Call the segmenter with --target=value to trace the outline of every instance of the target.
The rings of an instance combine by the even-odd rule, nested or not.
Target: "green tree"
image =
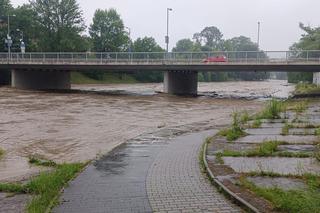
[[[195,33],[193,36],[193,37],[198,43],[203,44],[208,47],[205,49],[216,50],[221,50],[223,42],[223,35],[220,30],[217,27],[213,26],[209,26],[211,27],[206,27],[199,33]]]
[[[15,15],[15,17],[12,17],[12,20],[10,24],[11,26],[11,34],[13,41],[12,51],[15,52],[21,52],[20,45],[23,37],[23,40],[26,46],[26,52],[37,51],[38,51],[39,47],[38,46],[38,41],[40,37],[40,33],[39,27],[35,21],[36,15],[30,4],[24,4],[24,5],[16,7],[13,12]]]
[[[129,48],[130,40],[128,34],[125,30],[125,27],[122,20],[120,16],[115,9],[106,10],[102,10],[99,9],[95,11],[92,25],[90,25],[89,32],[93,42],[93,47],[95,51],[100,52],[116,52],[125,51]]]
[[[179,40],[176,44],[176,48],[175,46],[172,51],[175,52],[185,52],[200,51],[199,45],[198,45],[189,39],[183,39]]]
[[[135,52],[164,52],[164,48],[163,50],[157,43],[154,38],[150,37],[146,37],[142,38],[139,38],[134,41],[132,45],[132,51]],[[137,81],[144,82],[159,82],[163,81],[163,76],[162,72],[157,71],[153,71],[151,72],[137,72],[133,74],[133,76]],[[150,58],[150,59],[162,57],[162,54],[158,54],[154,55],[155,54],[151,54],[146,56]],[[135,58],[139,58],[139,57],[138,53],[136,57],[135,55]],[[145,57],[145,54],[144,56],[140,55],[141,57]]]
[[[13,8],[11,4],[10,0],[0,0],[0,40],[1,38],[0,52],[2,52],[6,51],[5,42],[5,40],[7,36],[7,15],[12,13]]]
[[[313,27],[305,26],[303,23],[299,23],[299,26],[304,32],[301,37],[299,41],[293,44],[289,49],[298,53],[293,55],[293,57],[306,57],[305,53],[301,53],[298,51],[309,50],[319,50],[320,48],[320,27],[316,27],[312,28]],[[301,81],[312,82],[313,78],[313,77],[312,73],[298,72],[288,72],[288,82],[291,83],[296,83]],[[320,53],[318,52],[309,52],[308,58],[309,57],[313,57],[318,58],[320,57]]]
[[[143,38],[139,38],[134,41],[132,45],[132,51],[135,52],[164,52],[164,51],[157,43],[154,38],[150,37],[145,37]]]
[[[10,0],[0,0],[0,44],[0,52],[4,52],[8,50],[7,49],[5,46],[5,40],[7,36],[7,15],[12,13],[13,8],[11,4]],[[0,85],[3,84],[10,84],[11,74],[9,70],[0,70]]]
[[[39,25],[40,35],[38,45],[40,51],[85,51],[86,46],[83,43],[83,38],[81,34],[85,29],[85,27],[82,10],[76,0],[29,0],[32,8],[36,14],[35,22]]]

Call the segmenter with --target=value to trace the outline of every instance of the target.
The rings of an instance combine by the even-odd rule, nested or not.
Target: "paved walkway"
[[[203,142],[206,137],[215,133],[214,131],[207,131],[199,133],[194,133],[178,137],[169,141],[160,140],[147,142],[143,140],[132,141],[121,146],[106,156],[99,160],[76,178],[65,191],[62,197],[62,204],[58,207],[54,209],[54,212],[89,212],[97,213],[108,212],[240,212],[241,210],[221,195],[203,176],[200,171],[198,160],[198,152]]]

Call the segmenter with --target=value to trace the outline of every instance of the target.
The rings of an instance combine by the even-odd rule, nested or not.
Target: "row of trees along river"
[[[13,43],[12,52],[20,52],[20,40],[22,31],[27,52],[83,52],[87,51],[106,52],[119,52],[123,51],[142,52],[161,52],[165,50],[151,37],[138,38],[132,41],[121,17],[115,9],[96,10],[91,24],[87,27],[84,22],[83,13],[77,0],[30,0],[28,4],[24,4],[15,8],[11,4],[10,0],[0,0],[0,37],[3,45],[0,45],[0,52],[7,51],[4,41],[7,33],[6,14],[15,14],[10,24],[12,30],[10,33],[13,39]],[[176,45],[172,50],[173,52],[194,51],[257,51],[259,49],[256,43],[252,42],[250,38],[243,36],[236,37],[229,39],[225,39],[222,32],[216,26],[209,26],[204,28],[201,32],[194,33],[192,40],[188,38],[179,40]],[[154,71],[153,73],[139,72],[123,78],[122,74],[109,74],[93,71],[83,74],[88,78],[103,82],[111,78],[126,79],[135,82],[161,82],[163,77],[161,72]],[[249,80],[259,80],[269,78],[269,74],[264,72],[258,73],[249,72],[247,73],[224,73],[199,73],[199,81],[206,81]],[[305,33],[300,40],[291,47],[292,50],[301,50],[320,49],[320,28],[311,28],[300,24],[300,27]],[[312,80],[312,74],[296,73],[288,74],[289,82],[294,82],[302,80],[308,81]],[[10,77],[9,72],[2,71],[0,77],[0,81],[8,81]]]

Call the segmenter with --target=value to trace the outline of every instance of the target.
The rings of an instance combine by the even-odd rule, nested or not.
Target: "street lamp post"
[[[24,34],[22,30],[18,29],[15,30],[18,32],[20,32],[21,38],[20,40],[19,38],[20,42],[20,49],[22,54],[26,53],[25,52],[25,47],[24,38]]]
[[[8,48],[8,58],[10,61],[11,55],[11,50],[12,40],[10,34],[10,16],[8,13],[7,19],[8,31],[7,36],[7,40],[6,40]],[[10,15],[13,17],[15,17],[15,15]]]
[[[258,50],[260,46],[260,20],[258,23],[258,33],[257,40]]]
[[[130,43],[129,48],[129,52],[131,52],[131,29],[129,27],[125,27],[128,31],[128,33],[130,41],[129,40]]]
[[[172,11],[172,8],[167,8],[167,33],[165,39],[166,47],[166,51],[168,54],[169,50],[169,12]]]

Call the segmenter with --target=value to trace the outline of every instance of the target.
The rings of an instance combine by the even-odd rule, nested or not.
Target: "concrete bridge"
[[[320,50],[308,51],[241,51],[197,52],[174,52],[170,53],[160,52],[151,52],[147,53],[135,52],[95,53],[90,52],[82,53],[11,53],[10,55],[6,53],[0,53],[0,70],[12,70],[12,86],[21,89],[70,89],[71,85],[70,80],[70,72],[73,71],[81,72],[86,71],[98,71],[121,72],[127,73],[141,71],[164,71],[164,91],[167,93],[181,95],[193,95],[197,94],[197,72],[240,72],[244,71],[285,72],[314,72],[314,83],[320,84]],[[204,59],[217,57],[222,55],[226,57],[226,61],[222,62],[211,62],[207,63],[203,62]]]

